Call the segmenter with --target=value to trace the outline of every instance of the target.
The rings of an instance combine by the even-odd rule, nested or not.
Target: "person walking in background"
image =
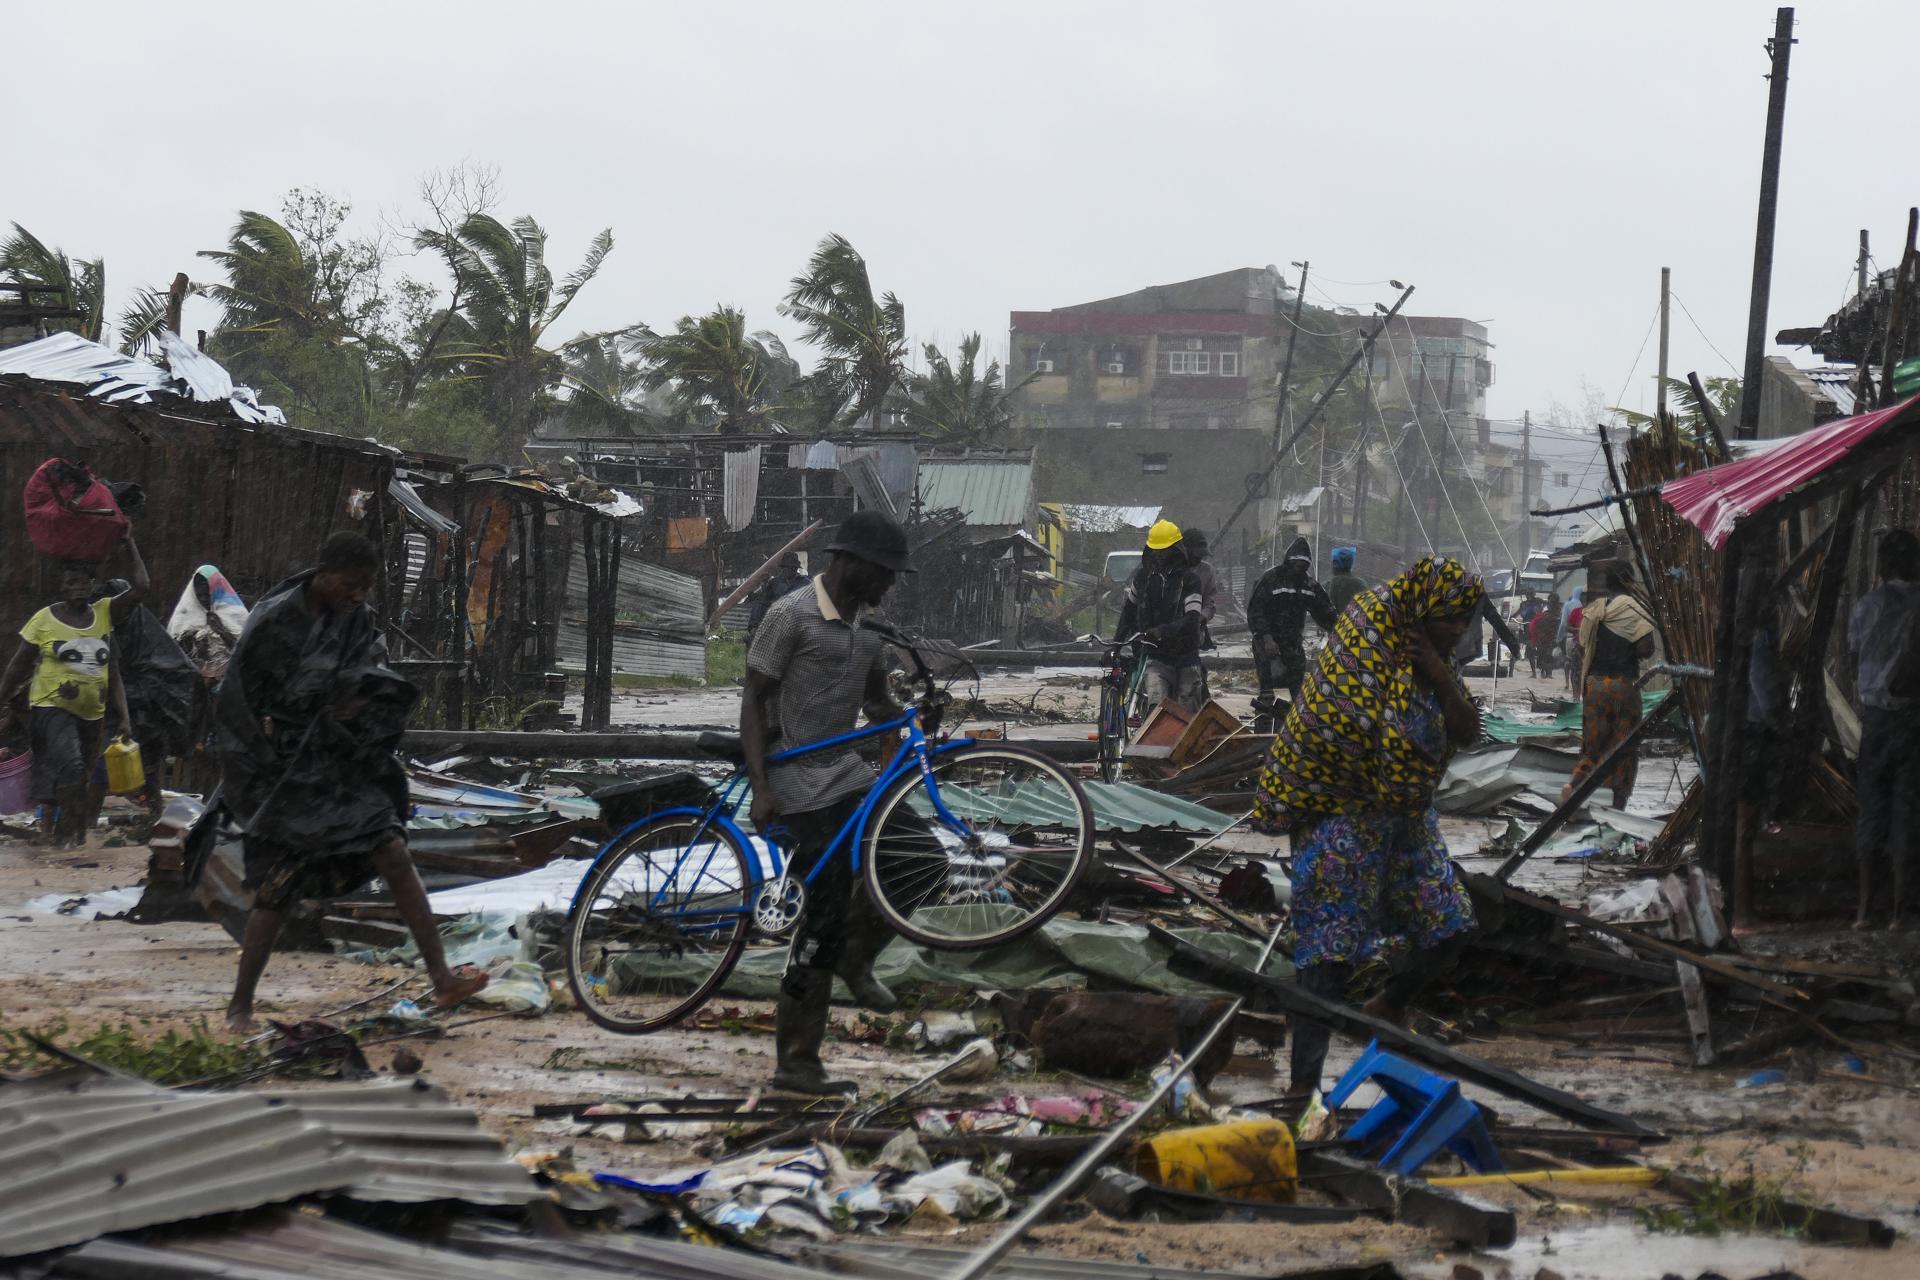
[[[775,574],[760,586],[751,597],[746,641],[750,647],[754,635],[774,603],[788,594],[807,585],[810,580],[802,573],[801,560],[797,553],[789,552],[781,557]]]
[[[378,875],[388,886],[398,913],[411,931],[441,1007],[453,1007],[487,986],[488,974],[451,970],[425,890],[407,848],[403,829],[411,808],[407,775],[395,752],[418,694],[411,684],[388,667],[385,641],[366,603],[381,562],[373,543],[355,532],[338,532],[321,546],[316,565],[275,587],[255,608],[242,631],[218,691],[216,735],[224,802],[242,830],[246,885],[252,896],[227,1023],[235,1032],[251,1029],[255,995],[287,909],[301,900],[334,898],[358,890]]]
[[[1540,663],[1539,646],[1533,635],[1532,624],[1542,611],[1544,607],[1532,590],[1526,590],[1515,612],[1514,618],[1520,635],[1523,641],[1531,675],[1537,679],[1540,675]]]
[[[1878,895],[1891,929],[1902,929],[1909,872],[1920,822],[1920,630],[1920,542],[1911,531],[1896,529],[1883,536],[1875,558],[1879,584],[1856,603],[1851,618],[1850,645],[1857,672],[1856,685],[1861,705],[1861,739],[1856,771],[1857,815],[1855,841],[1859,880],[1856,929],[1870,928],[1877,884],[1891,888]],[[1890,884],[1879,876],[1890,863]]]
[[[1379,955],[1400,962],[1385,991],[1366,1007],[1375,1016],[1396,1016],[1421,988],[1457,960],[1458,942],[1475,925],[1472,905],[1454,873],[1432,800],[1450,755],[1480,734],[1480,717],[1447,660],[1484,597],[1480,581],[1455,560],[1427,557],[1398,577],[1360,596],[1338,622],[1300,697],[1284,719],[1257,780],[1255,818],[1264,828],[1290,831],[1293,851],[1291,912],[1297,939],[1294,959],[1300,985],[1325,999],[1340,1000],[1359,963]],[[1294,1023],[1289,1099],[1303,1103],[1319,1086],[1330,1035],[1326,1027],[1301,1019]]]
[[[167,631],[199,668],[204,679],[210,684],[222,677],[248,617],[247,606],[218,568],[212,565],[201,565],[182,592],[168,621]]]
[[[1576,654],[1580,665],[1569,664],[1570,675],[1577,670],[1582,694],[1582,750],[1570,780],[1561,793],[1562,801],[1638,725],[1642,710],[1638,680],[1641,664],[1653,656],[1655,645],[1652,622],[1644,607],[1633,597],[1625,570],[1616,564],[1602,569],[1599,590],[1589,592],[1586,603],[1575,611],[1581,617]],[[1614,808],[1625,809],[1637,775],[1637,760],[1631,752],[1610,770],[1600,784],[1611,788]]]
[[[1538,663],[1537,676],[1550,679],[1554,674],[1557,638],[1561,615],[1561,602],[1556,592],[1550,592],[1540,610],[1529,623],[1528,635]]]
[[[114,628],[128,618],[152,584],[130,531],[120,546],[131,562],[126,589],[116,595],[102,595],[93,565],[74,561],[60,567],[61,600],[35,613],[22,628],[20,644],[0,681],[0,701],[7,707],[0,728],[11,729],[18,721],[15,705],[24,686],[29,706],[27,724],[32,761],[31,797],[43,810],[43,830],[63,847],[79,847],[92,827],[104,792],[91,778],[107,742],[102,730],[110,711],[117,736],[131,737],[132,727],[119,661],[113,642]]]
[[[1337,547],[1330,552],[1330,565],[1332,573],[1325,585],[1326,593],[1332,608],[1336,614],[1344,613],[1347,606],[1358,593],[1370,585],[1354,572],[1357,551],[1355,547]]]
[[[1565,683],[1568,691],[1577,695],[1581,692],[1581,673],[1584,667],[1584,657],[1582,653],[1581,633],[1587,589],[1576,588],[1564,606],[1556,636],[1556,643],[1562,650]]]
[[[1198,578],[1194,574],[1180,527],[1162,518],[1150,528],[1140,563],[1128,585],[1114,636],[1117,642],[1140,634],[1150,647],[1141,687],[1145,702],[1151,707],[1170,697],[1189,710],[1200,708],[1204,686],[1204,669],[1199,651],[1204,635],[1204,602]]]
[[[1270,703],[1273,690],[1286,689],[1290,698],[1297,700],[1307,666],[1304,645],[1304,626],[1309,616],[1330,635],[1336,623],[1336,612],[1326,590],[1310,576],[1311,550],[1305,538],[1296,536],[1280,564],[1268,570],[1253,586],[1247,602],[1247,616],[1259,681],[1259,698]]]

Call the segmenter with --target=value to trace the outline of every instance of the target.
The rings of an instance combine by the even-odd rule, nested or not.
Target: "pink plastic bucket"
[[[31,775],[32,757],[30,752],[23,752],[19,756],[0,762],[0,814],[14,814],[28,811],[34,807],[31,798]]]

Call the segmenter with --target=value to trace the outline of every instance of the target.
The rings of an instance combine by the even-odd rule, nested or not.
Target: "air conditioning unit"
[[[1126,365],[1124,361],[1110,361],[1105,365],[1105,369],[1108,374],[1126,374]]]
[[[1054,361],[1048,359],[1036,360],[1033,368],[1036,373],[1050,374],[1055,371]]]
[[[1190,351],[1198,351],[1203,349],[1203,340],[1199,338],[1188,338],[1186,341],[1186,349]]]

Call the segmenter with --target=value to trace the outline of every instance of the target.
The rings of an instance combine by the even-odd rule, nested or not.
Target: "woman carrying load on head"
[[[1374,958],[1399,959],[1398,972],[1368,1012],[1395,1015],[1428,981],[1451,965],[1459,938],[1474,927],[1474,913],[1440,834],[1433,797],[1450,755],[1480,737],[1480,716],[1446,660],[1484,597],[1481,581],[1453,560],[1427,557],[1387,583],[1362,591],[1340,617],[1259,773],[1255,816],[1267,826],[1292,832],[1292,916],[1297,939],[1294,961],[1301,986],[1326,999],[1339,1000],[1359,963]],[[1319,1085],[1330,1033],[1317,1023],[1295,1023],[1289,1096],[1304,1101]]]

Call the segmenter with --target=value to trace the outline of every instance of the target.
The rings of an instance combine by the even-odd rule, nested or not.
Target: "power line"
[[[1741,372],[1711,341],[1678,294],[1670,291],[1671,296],[1679,303],[1683,312],[1701,337],[1714,352],[1724,362],[1732,369],[1736,376],[1740,376]]]

